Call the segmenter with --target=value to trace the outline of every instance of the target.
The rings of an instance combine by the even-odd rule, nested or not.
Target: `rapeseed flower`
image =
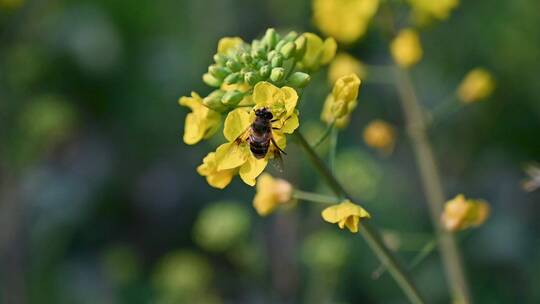
[[[430,21],[433,19],[441,20],[445,20],[449,18],[450,14],[459,4],[459,0],[439,0],[435,1],[431,0],[408,0],[412,8],[412,13],[414,18],[417,22],[422,24]]]
[[[393,149],[395,141],[395,132],[393,127],[388,123],[382,120],[374,120],[368,124],[364,130],[363,135],[364,140],[366,144],[370,147],[377,149],[386,153],[390,153]]]
[[[346,200],[341,203],[327,208],[323,210],[321,214],[324,220],[330,223],[334,224],[338,224],[339,228],[343,229],[346,227],[350,230],[348,231],[355,233],[359,231],[359,223],[361,219],[365,219],[370,218],[369,213],[360,206],[353,203],[349,200]]]
[[[367,70],[363,63],[358,60],[352,56],[346,53],[338,53],[335,57],[329,66],[328,75],[328,79],[331,84],[334,84],[338,79],[342,77],[350,74],[354,74],[358,75],[360,79],[365,78],[367,74]]]
[[[423,52],[418,33],[412,29],[402,29],[398,34],[391,43],[390,48],[391,53],[393,58],[397,65],[403,68],[409,68],[414,65],[422,59]]]
[[[475,227],[484,223],[488,217],[490,210],[489,206],[486,201],[480,200],[467,199],[461,194],[446,203],[441,218],[442,224],[445,229],[449,231],[457,231],[466,229],[470,227]]]
[[[336,127],[341,128],[345,127],[348,123],[350,119],[350,115],[357,105],[357,99],[361,82],[356,74],[349,74],[338,79],[335,83],[332,92],[326,98],[321,115],[321,120],[329,124],[335,123]]]
[[[311,71],[318,70],[320,66],[328,64],[334,57],[337,49],[336,41],[332,38],[328,38],[323,41],[321,38],[314,34],[310,33],[305,33],[302,35],[306,40],[306,49],[305,53],[301,62],[301,66],[305,69]]]
[[[354,42],[363,36],[367,30],[370,21],[377,11],[379,0],[313,0],[313,18],[316,25],[325,35],[333,37],[340,42],[345,44],[349,44]]]
[[[495,84],[493,78],[490,73],[486,70],[482,68],[475,68],[468,73],[462,81],[457,90],[457,94],[459,99],[464,103],[470,103],[482,100],[490,96],[495,88]]]
[[[264,173],[257,179],[257,191],[253,201],[253,205],[259,215],[264,216],[268,215],[274,211],[279,205],[284,204],[291,201],[293,189],[291,184],[285,180],[281,179],[273,178],[270,174]]]
[[[183,139],[186,144],[192,145],[197,143],[203,139],[210,137],[219,129],[221,122],[221,117],[219,113],[205,106],[201,97],[196,92],[192,92],[190,97],[182,97],[178,100],[180,105],[190,108],[192,112],[186,116]]]

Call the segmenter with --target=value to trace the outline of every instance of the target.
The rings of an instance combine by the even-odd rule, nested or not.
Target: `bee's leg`
[[[283,122],[279,128],[276,127],[272,127],[272,129],[276,130],[280,130],[291,117],[290,115],[284,122],[283,120]],[[271,120],[271,122],[275,122],[280,120],[278,119],[273,119],[275,120]]]
[[[282,153],[286,155],[288,154],[280,148],[275,141],[274,138],[271,138],[271,141],[274,146]]]

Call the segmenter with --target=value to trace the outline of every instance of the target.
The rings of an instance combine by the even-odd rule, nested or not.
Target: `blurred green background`
[[[194,90],[204,95],[212,91],[200,81],[212,59],[219,37],[237,35],[248,41],[262,35],[267,28],[317,32],[312,23],[310,1],[184,0],[149,1],[103,0],[82,1],[0,0],[0,303],[406,303],[404,296],[387,274],[374,281],[370,275],[379,265],[361,238],[321,221],[318,206],[303,205],[260,219],[250,205],[255,191],[237,180],[224,191],[213,189],[194,171],[205,155],[219,144],[218,140],[187,147],[181,140],[186,109],[179,107],[176,100]],[[492,204],[492,216],[485,225],[460,239],[469,279],[476,303],[540,303],[540,191],[526,193],[520,188],[525,163],[540,161],[540,2],[533,0],[462,1],[449,20],[423,29],[421,33],[425,56],[412,73],[421,101],[430,109],[450,96],[465,73],[478,65],[492,71],[498,85],[492,98],[443,117],[431,130],[448,198],[462,192],[473,198],[484,198]],[[395,89],[385,84],[365,83],[362,88],[359,105],[347,130],[341,134],[337,165],[339,175],[374,217],[372,221],[398,249],[399,256],[406,262],[433,236],[423,195]],[[301,106],[301,131],[315,139],[323,126],[317,119],[329,88],[324,71],[314,77]],[[429,303],[449,303],[438,255],[434,253],[412,272]],[[376,117],[390,121],[398,130],[397,146],[390,157],[382,157],[362,143],[362,129]],[[388,42],[374,19],[365,38],[346,50],[371,65],[389,63]],[[299,148],[290,145],[284,176],[302,189],[320,188],[320,183]],[[398,15],[407,16],[407,5],[400,5]],[[405,25],[406,17],[398,19],[398,25]]]

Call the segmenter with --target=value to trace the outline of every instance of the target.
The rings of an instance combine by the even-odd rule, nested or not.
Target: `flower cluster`
[[[466,229],[470,227],[475,227],[484,223],[488,217],[490,209],[486,201],[480,200],[467,199],[461,194],[446,203],[441,219],[444,228],[449,231],[457,231]]]
[[[227,142],[219,146],[216,151],[208,154],[197,169],[198,173],[205,177],[211,186],[222,189],[228,185],[237,173],[245,183],[254,186],[257,178],[265,168],[269,160],[280,150],[286,149],[286,141],[285,134],[291,134],[299,125],[298,112],[296,108],[298,100],[298,91],[307,85],[311,78],[310,74],[331,61],[335,56],[337,45],[332,38],[324,40],[312,33],[297,34],[293,31],[281,37],[274,29],[268,29],[262,39],[256,40],[249,44],[237,37],[226,37],[219,41],[213,64],[209,66],[208,72],[203,75],[203,82],[216,89],[204,98],[192,91],[191,97],[180,97],[179,104],[192,110],[185,119],[184,143],[192,145],[209,138],[219,130],[222,124],[222,116],[226,115],[223,126],[223,134]],[[264,157],[255,157],[250,150],[249,138],[251,126],[256,119],[255,110],[266,109],[272,114],[271,127],[271,137],[272,141]]]

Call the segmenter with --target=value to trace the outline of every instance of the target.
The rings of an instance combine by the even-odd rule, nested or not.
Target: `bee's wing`
[[[273,152],[273,158],[270,159],[270,163],[280,172],[283,172],[284,165],[283,164],[283,159],[281,155],[281,153],[286,154],[277,144],[273,138],[271,138],[271,142],[274,147]]]

